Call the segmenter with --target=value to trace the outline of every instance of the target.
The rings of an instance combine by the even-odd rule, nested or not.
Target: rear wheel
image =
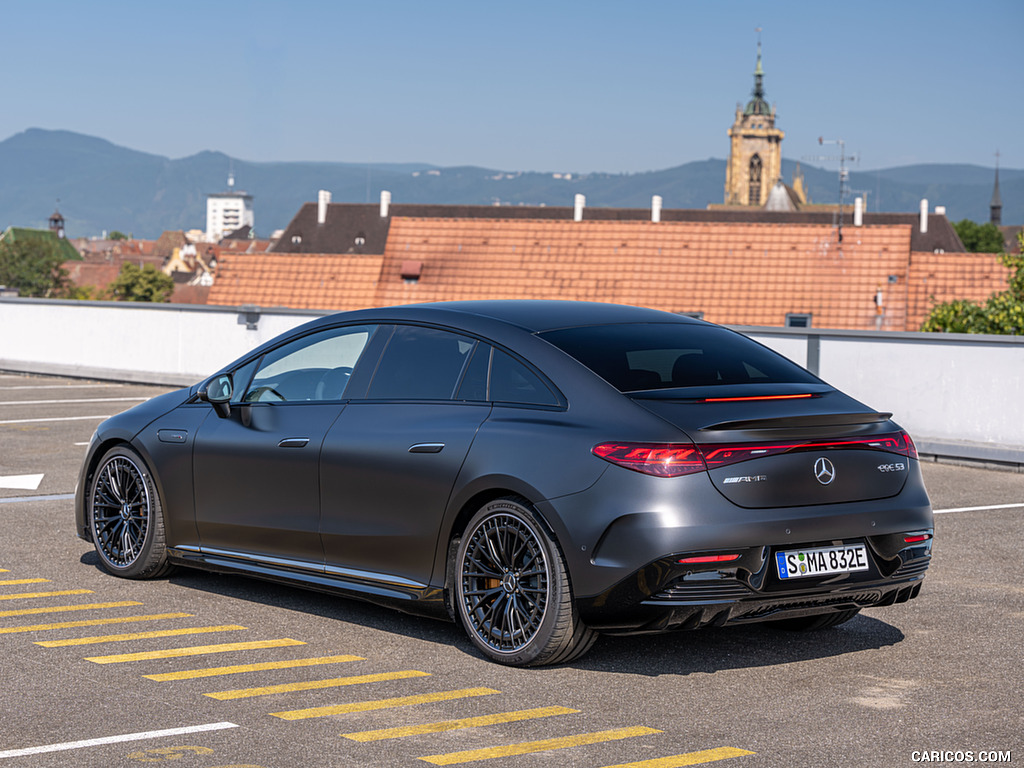
[[[88,491],[88,518],[94,545],[105,569],[121,577],[139,579],[162,576],[172,569],[167,560],[162,504],[146,464],[136,452],[127,446],[117,446],[106,452],[92,477]]]
[[[831,613],[798,617],[769,622],[776,628],[791,631],[815,631],[830,628],[848,622],[861,612],[859,608]]]
[[[582,623],[575,604],[564,560],[556,542],[546,532],[533,511],[520,499],[504,498],[490,502],[473,517],[458,545],[453,577],[455,611],[475,646],[493,661],[514,666],[535,666],[568,662],[589,650],[597,635]]]

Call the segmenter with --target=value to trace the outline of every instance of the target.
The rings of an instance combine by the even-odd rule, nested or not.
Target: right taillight
[[[919,455],[916,447],[910,435],[905,430],[901,430],[900,433],[904,441],[907,456],[911,458],[918,459]]]
[[[694,444],[680,444],[621,442],[606,442],[593,447],[591,453],[609,462],[628,469],[645,474],[663,477],[674,477],[706,471],[706,466],[700,453]]]

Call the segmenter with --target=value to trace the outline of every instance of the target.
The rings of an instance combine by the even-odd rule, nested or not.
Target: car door
[[[488,403],[453,400],[478,343],[469,338],[437,328],[396,325],[363,399],[352,399],[325,436],[321,461],[321,532],[326,558],[326,571],[343,577],[383,581],[410,586],[426,584],[430,577],[440,525],[456,478],[479,428],[491,409]]]
[[[194,453],[196,523],[202,550],[213,555],[218,552],[255,559],[266,558],[294,561],[297,566],[323,568],[323,551],[319,534],[319,454],[325,435],[343,409],[346,385],[375,328],[366,325],[328,329],[288,342],[235,372],[235,392],[229,416],[222,418],[211,412],[197,432]]]

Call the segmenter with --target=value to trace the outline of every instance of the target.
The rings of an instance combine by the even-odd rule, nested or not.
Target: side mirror
[[[219,417],[227,418],[231,411],[230,400],[233,393],[233,380],[231,374],[227,373],[218,375],[212,379],[197,393],[200,400],[211,404]]]

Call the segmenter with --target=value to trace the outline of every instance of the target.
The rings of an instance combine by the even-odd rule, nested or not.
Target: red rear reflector
[[[678,564],[699,564],[706,563],[727,562],[735,560],[739,558],[740,554],[728,554],[724,555],[716,555],[700,556],[684,558],[678,560]]]
[[[922,534],[918,535],[914,535],[904,536],[905,543],[916,543],[926,541],[932,538],[932,534]]]
[[[755,396],[733,397],[706,398],[701,402],[710,403],[732,402],[749,401],[805,399],[815,397],[815,394],[792,394],[788,395],[775,395]]]
[[[705,464],[695,445],[691,444],[634,443],[630,442],[606,442],[593,447],[591,452],[600,458],[622,467],[645,474],[663,477],[675,477],[705,471]]]

